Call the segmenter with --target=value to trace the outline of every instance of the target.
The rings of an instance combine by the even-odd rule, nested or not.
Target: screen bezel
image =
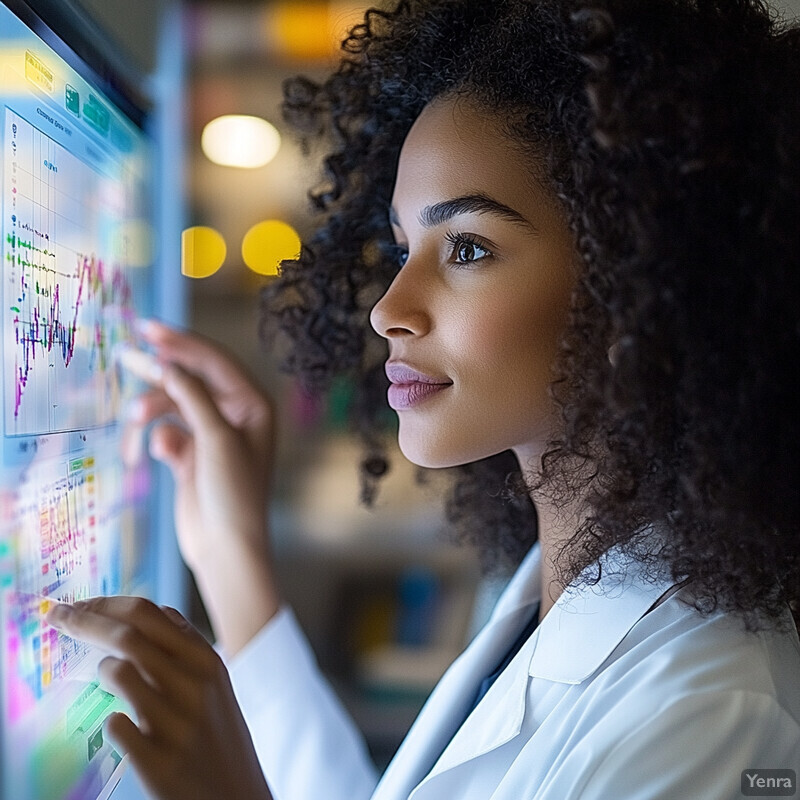
[[[27,0],[0,0],[3,4],[86,80],[95,84],[139,129],[146,130],[154,106],[143,88],[147,77],[120,55],[119,48],[97,24],[84,9],[73,0],[40,0],[34,3]]]

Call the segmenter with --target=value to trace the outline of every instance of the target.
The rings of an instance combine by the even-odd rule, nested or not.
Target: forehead
[[[495,116],[464,99],[437,100],[425,107],[406,136],[399,159],[393,203],[398,212],[408,203],[418,206],[439,202],[444,199],[483,192],[524,214],[537,208],[545,198],[538,178],[541,174],[532,155],[523,155],[521,148],[504,133]]]

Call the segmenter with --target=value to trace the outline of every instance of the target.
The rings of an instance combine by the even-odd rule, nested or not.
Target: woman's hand
[[[152,347],[163,367],[163,384],[139,398],[130,424],[143,429],[156,419],[149,445],[152,456],[168,465],[175,479],[175,517],[180,550],[189,567],[193,572],[219,639],[229,656],[238,651],[277,611],[280,601],[271,563],[266,523],[273,454],[274,412],[271,402],[230,355],[203,338],[178,331],[152,320],[142,324],[141,337]]]
[[[144,599],[131,597],[102,597],[67,605],[56,605],[48,611],[47,622],[68,635],[94,644],[111,653],[99,665],[101,687],[125,699],[136,713],[136,724],[126,714],[114,713],[105,720],[105,733],[121,753],[126,753],[148,791],[158,800],[219,800],[223,798],[246,798],[250,800],[270,800],[271,796],[223,662],[201,635],[174,609],[159,607]]]

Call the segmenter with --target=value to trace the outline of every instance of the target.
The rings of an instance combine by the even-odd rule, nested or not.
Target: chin
[[[441,440],[432,437],[404,436],[401,425],[398,441],[399,447],[404,456],[412,463],[417,466],[432,469],[443,469],[462,465],[480,460],[491,454],[473,447],[456,447]]]
[[[434,469],[443,468],[455,465],[446,460],[442,460],[441,453],[432,441],[421,441],[419,436],[404,436],[401,428],[398,437],[398,445],[406,459],[416,466]]]
[[[435,454],[424,448],[417,446],[409,447],[404,445],[401,438],[399,442],[399,446],[402,453],[408,461],[417,466],[433,469],[441,468],[453,465],[445,463],[442,463],[439,459],[435,458]]]

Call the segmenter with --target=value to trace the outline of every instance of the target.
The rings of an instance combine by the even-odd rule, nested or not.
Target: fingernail
[[[144,449],[144,433],[142,428],[132,425],[126,428],[123,432],[120,447],[123,463],[127,466],[134,467],[140,463]]]
[[[125,347],[120,350],[118,356],[119,363],[131,374],[151,385],[158,386],[161,382],[163,375],[163,366],[154,354],[134,347]]]
[[[162,385],[169,395],[175,387],[176,378],[182,373],[181,367],[173,363],[167,363],[163,365],[162,378]]]
[[[133,398],[125,404],[124,415],[125,419],[131,422],[139,422],[144,418],[145,412],[145,404],[141,398]]]
[[[148,318],[137,318],[134,322],[134,328],[138,335],[146,339],[155,333],[158,324],[155,320]]]
[[[53,627],[57,627],[66,622],[72,611],[72,607],[68,604],[64,603],[54,603],[45,614],[45,621]]]

